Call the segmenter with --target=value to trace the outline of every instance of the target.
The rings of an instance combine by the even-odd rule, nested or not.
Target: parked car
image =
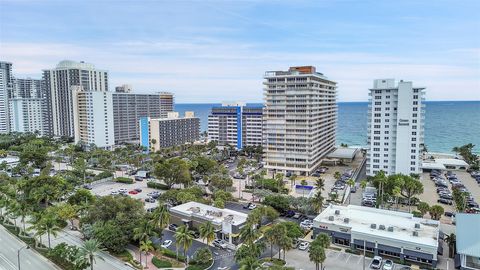
[[[135,188],[135,191],[139,192],[138,193],[142,192],[142,189],[138,188]]]
[[[132,190],[127,193],[134,195],[138,194],[139,193],[135,190]]]
[[[225,248],[224,249],[228,247],[227,242],[223,240],[219,239],[215,239],[212,243],[215,247],[221,248]]]
[[[88,190],[92,190],[93,187],[90,185],[86,184],[82,186],[84,187],[83,188]]]
[[[296,212],[293,217],[294,219],[298,219],[303,215],[299,212]]]
[[[117,195],[120,193],[117,191],[112,191],[111,190],[110,195]]]
[[[394,264],[392,260],[387,260],[389,259],[385,260],[384,265],[383,263],[383,268],[381,269],[386,270],[392,270],[394,266]]]
[[[154,203],[157,201],[153,198],[149,197],[148,197],[145,199],[145,202]]]
[[[310,243],[306,242],[301,242],[298,247],[299,250],[307,250],[309,247]]]
[[[382,259],[383,261],[382,257],[378,256],[374,256],[374,257],[371,263],[370,268],[375,269],[380,269],[382,265]]]
[[[252,210],[256,208],[258,206],[256,204],[252,203],[248,206],[249,211],[250,210]]]
[[[176,231],[178,227],[178,225],[174,224],[170,224],[168,227],[168,229],[172,231]]]
[[[165,240],[161,245],[162,248],[167,248],[172,244],[172,240]]]
[[[451,205],[453,204],[451,200],[446,199],[442,198],[441,198],[437,200],[438,203],[447,204],[447,205]]]
[[[289,217],[290,218],[294,216],[295,214],[296,213],[292,210],[288,210],[287,212],[286,210],[285,217]]]
[[[445,216],[450,217],[455,216],[455,213],[451,212],[448,212],[448,211],[444,213]]]

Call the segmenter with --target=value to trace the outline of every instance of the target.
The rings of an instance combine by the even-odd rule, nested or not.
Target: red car
[[[132,190],[127,193],[134,195],[139,193],[135,190]]]

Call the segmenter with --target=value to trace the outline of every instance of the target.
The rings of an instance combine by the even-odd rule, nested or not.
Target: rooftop
[[[185,215],[196,216],[205,219],[209,220],[213,223],[219,225],[225,222],[234,225],[239,225],[245,223],[247,219],[248,215],[243,213],[228,209],[222,209],[218,208],[208,205],[196,202],[189,202],[184,204],[183,204],[170,208],[170,212],[176,212]]]
[[[332,224],[339,225],[343,227],[349,227],[353,233],[356,233],[400,241],[412,243],[419,245],[434,247],[438,247],[439,222],[427,219],[417,218],[413,217],[413,214],[353,205],[344,206],[334,205],[330,205],[313,220],[325,224]],[[371,227],[372,224],[376,224],[376,228]],[[415,231],[419,236],[414,236]],[[348,218],[348,222],[345,222],[345,218]],[[379,229],[381,225],[384,229]]]
[[[344,147],[340,147],[338,148],[337,148],[331,153],[326,156],[329,158],[350,159],[353,159],[359,149],[357,148],[350,148]]]
[[[480,235],[478,232],[480,225],[480,214],[466,214],[458,213],[456,216],[456,233],[457,253],[475,257],[480,257]]]

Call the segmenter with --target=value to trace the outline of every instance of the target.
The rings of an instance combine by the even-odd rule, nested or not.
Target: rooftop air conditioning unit
[[[393,232],[393,226],[389,226],[387,230],[390,232]]]
[[[335,215],[339,215],[340,214],[340,210],[335,210]]]
[[[385,230],[385,225],[379,225],[379,230]]]
[[[334,221],[334,216],[329,216],[328,220],[330,221]]]
[[[372,229],[376,229],[376,224],[371,224],[370,228]]]
[[[413,231],[413,236],[418,236],[418,232],[417,231]]]
[[[415,223],[415,227],[416,229],[420,229],[420,224],[419,223]]]
[[[344,218],[344,223],[349,223],[349,218]]]

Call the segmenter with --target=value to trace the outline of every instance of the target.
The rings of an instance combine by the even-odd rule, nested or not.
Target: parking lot
[[[363,268],[363,256],[327,249],[326,252],[326,259],[323,265],[325,269],[332,270],[357,270]],[[287,266],[292,267],[296,269],[311,270],[315,270],[315,264],[309,260],[309,255],[308,251],[304,251],[297,249],[293,249],[288,251],[286,255]],[[367,257],[365,260],[365,269],[370,269],[369,266],[372,259]]]
[[[147,187],[147,181],[146,180],[142,181],[136,181],[132,184],[126,184],[108,181],[103,183],[93,184],[91,192],[95,194],[95,195],[104,196],[110,195],[112,191],[118,191],[121,189],[127,189],[127,195],[131,197],[136,199],[140,199],[144,204],[146,209],[152,208],[157,206],[157,202],[151,203],[145,202],[148,193],[155,191],[162,193],[163,191],[150,188]],[[128,192],[138,188],[143,191],[136,194],[128,194]]]

